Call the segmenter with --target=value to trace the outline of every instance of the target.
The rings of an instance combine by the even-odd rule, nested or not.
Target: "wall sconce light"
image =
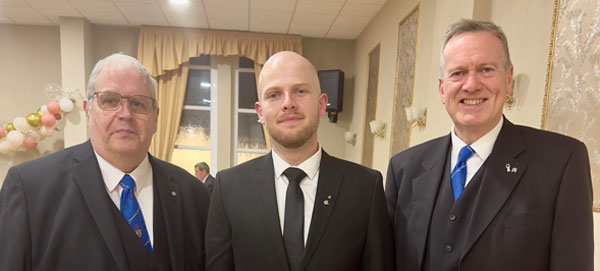
[[[344,134],[344,136],[346,143],[350,144],[350,145],[354,146],[356,142],[356,137],[357,137],[356,133],[350,131],[346,131]]]
[[[374,120],[370,122],[369,123],[371,129],[371,133],[380,138],[383,139],[385,135],[385,131],[386,123],[382,121],[378,120]]]
[[[427,108],[420,106],[410,106],[405,108],[405,109],[407,120],[412,126],[413,127],[419,127],[424,128],[426,125]]]
[[[515,100],[513,94],[514,93],[510,93],[506,95],[505,102],[507,109],[510,110],[512,109],[512,105],[514,104]]]

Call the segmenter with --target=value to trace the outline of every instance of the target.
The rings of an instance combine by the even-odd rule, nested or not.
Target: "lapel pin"
[[[510,163],[505,165],[507,172],[512,173],[517,173],[517,168],[515,167],[511,167]]]
[[[324,200],[323,204],[327,206],[329,206],[330,205],[329,200]]]
[[[171,193],[174,198],[176,195],[177,195],[175,191],[172,191]]]
[[[328,195],[327,199],[332,199],[332,195]]]

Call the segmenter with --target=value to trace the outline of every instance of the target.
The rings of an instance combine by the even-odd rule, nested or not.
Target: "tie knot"
[[[465,145],[460,151],[459,154],[458,161],[461,162],[466,162],[475,152],[469,145]]]
[[[123,187],[123,189],[130,189],[130,188],[134,189],[135,187],[135,183],[133,179],[130,175],[126,174],[127,175],[124,175],[120,182],[121,187]]]
[[[288,179],[291,182],[295,182],[299,183],[306,175],[306,173],[301,169],[297,168],[289,167],[283,173]]]

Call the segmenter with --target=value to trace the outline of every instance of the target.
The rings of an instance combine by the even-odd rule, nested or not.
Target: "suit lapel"
[[[430,223],[438,191],[446,165],[446,160],[450,146],[450,134],[440,140],[424,160],[422,165],[424,173],[412,180],[413,194],[412,203],[413,205],[407,230],[410,234],[407,238],[408,242],[407,247],[413,247],[417,252],[419,268],[422,266]]]
[[[106,243],[108,249],[112,255],[120,271],[121,270],[128,270],[128,266],[126,258],[111,208],[114,208],[113,203],[108,196],[104,182],[95,156],[92,149],[91,142],[87,142],[75,148],[73,155],[74,163],[71,169],[73,177],[79,188],[93,218],[100,232]]]
[[[525,149],[524,145],[515,126],[504,118],[504,123],[491,154],[485,163],[485,172],[482,181],[481,187],[475,202],[473,203],[474,209],[472,219],[462,257],[467,254],[477,240],[505,203],[528,166],[528,162],[517,158]]]
[[[331,215],[335,207],[336,199],[340,197],[339,192],[344,179],[343,171],[339,170],[341,168],[335,165],[335,160],[324,151],[323,150],[320,164],[317,191],[315,198],[313,214],[311,221],[309,232],[304,255],[301,267],[306,268],[319,243],[328,224]],[[322,203],[328,201],[328,206]]]
[[[154,157],[149,155],[149,159],[152,166],[153,174],[153,181],[154,189],[157,189],[164,218],[165,228],[167,235],[172,270],[183,270],[184,268],[183,234],[181,193],[179,185],[172,181],[172,176],[167,175],[168,170],[162,169],[160,164]]]
[[[282,235],[279,216],[277,206],[276,194],[274,180],[274,168],[271,152],[258,160],[250,177],[254,186],[259,209],[259,213],[267,232],[268,237],[279,260],[283,270],[289,270],[289,265],[285,251]]]

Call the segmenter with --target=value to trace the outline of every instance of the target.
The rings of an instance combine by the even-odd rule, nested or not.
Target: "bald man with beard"
[[[316,70],[308,60],[294,52],[281,52],[272,56],[265,64],[259,78],[259,101],[254,105],[260,120],[267,127],[272,147],[271,153],[218,173],[216,179],[210,209],[206,235],[207,257],[207,270],[393,270],[393,248],[390,222],[387,216],[381,172],[330,156],[319,145],[317,134],[319,118],[326,113],[327,95],[321,92]]]

